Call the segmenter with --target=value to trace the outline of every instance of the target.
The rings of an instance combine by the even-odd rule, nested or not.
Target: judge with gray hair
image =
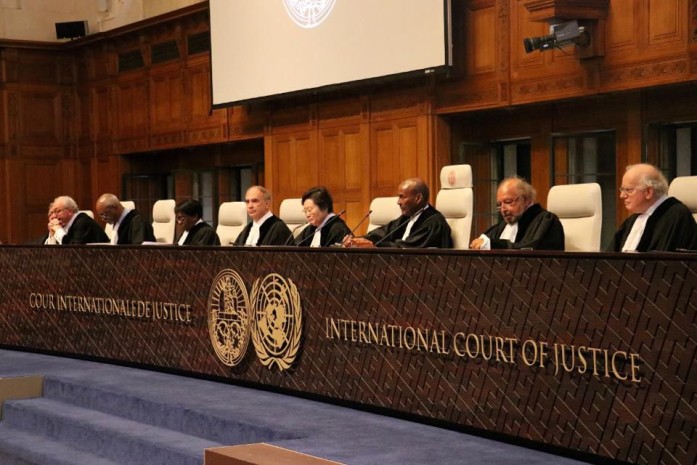
[[[615,234],[610,250],[620,252],[675,251],[679,249],[697,249],[697,225],[689,209],[676,198],[668,196],[668,182],[664,175],[654,165],[642,163],[628,166],[622,179],[622,183],[619,189],[620,197],[631,216],[625,220]]]
[[[109,238],[98,223],[85,213],[80,212],[75,200],[68,196],[60,196],[54,199],[49,216],[48,228],[51,236],[55,239],[56,243],[61,245],[72,244],[105,243],[109,243]]]

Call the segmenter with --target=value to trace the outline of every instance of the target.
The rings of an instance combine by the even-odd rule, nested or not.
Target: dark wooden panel
[[[0,345],[92,357],[243,381],[442,421],[455,426],[474,428],[631,463],[681,465],[697,461],[695,359],[697,344],[697,255],[647,254],[480,253],[447,251],[389,251],[265,249],[250,250],[214,248],[0,247]],[[111,276],[108,289],[94,276]]]

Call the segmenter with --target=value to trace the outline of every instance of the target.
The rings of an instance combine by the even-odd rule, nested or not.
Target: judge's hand
[[[49,234],[53,235],[56,231],[62,227],[62,226],[59,221],[60,220],[53,218],[55,219],[50,220],[48,224],[48,226]]]
[[[342,241],[342,247],[352,247],[365,248],[374,247],[373,242],[365,238],[358,237],[358,238],[351,235],[346,235]]]
[[[359,237],[357,238],[352,238],[350,247],[365,248],[370,248],[374,247],[374,246],[373,242],[365,238]]]
[[[470,249],[481,249],[485,242],[484,239],[480,238],[475,238],[470,244]]]

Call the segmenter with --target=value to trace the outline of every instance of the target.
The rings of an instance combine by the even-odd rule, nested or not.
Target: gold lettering
[[[466,351],[468,356],[473,359],[479,356],[480,350],[480,345],[479,338],[474,334],[468,334],[466,340]],[[474,353],[472,353],[471,348],[471,341],[474,341],[475,349]]]
[[[548,354],[548,345],[545,341],[540,341],[539,344],[539,367],[542,368],[546,365],[546,362]],[[556,370],[555,373],[556,375]]]
[[[416,346],[417,350],[421,351],[422,349],[424,350],[428,350],[428,345],[426,341],[429,331],[427,330],[423,330],[417,327],[416,332],[416,339],[417,337]]]
[[[378,344],[378,337],[377,332],[378,332],[374,324],[368,323],[368,334],[369,332],[368,338],[368,342],[374,344]]]
[[[578,356],[580,364],[578,370],[579,373],[582,374],[586,372],[588,367],[588,366],[584,353],[587,349],[583,346],[578,347]]]
[[[523,342],[521,351],[521,355],[524,363],[528,366],[533,366],[536,362],[538,355],[538,346],[534,340],[529,339]],[[533,357],[531,361],[529,361],[528,356],[528,352],[532,352]]]
[[[465,354],[465,352],[461,350],[459,345],[458,344],[458,339],[463,338],[465,337],[464,333],[460,332],[457,332],[453,337],[453,350],[456,355],[462,358]]]
[[[483,339],[487,336],[481,335],[481,349],[482,357],[486,360],[491,360],[493,353],[494,350],[491,336],[488,336],[488,342]],[[488,346],[489,351],[487,355],[486,351],[486,350]]]
[[[627,375],[622,373],[617,369],[616,360],[617,356],[620,355],[624,358],[625,362],[626,361],[627,355],[627,353],[623,351],[617,351],[613,353],[612,358],[612,371],[616,378],[620,379],[621,380],[625,380],[629,377]]]
[[[639,361],[640,363],[639,355],[635,353],[631,353],[629,357],[630,363],[631,381],[637,383],[641,382],[641,378],[636,375],[639,369]]]

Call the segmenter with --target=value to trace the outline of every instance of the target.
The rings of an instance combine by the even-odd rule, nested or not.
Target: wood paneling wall
[[[549,187],[549,135],[561,128],[570,131],[611,127],[618,132],[618,166],[641,160],[643,126],[649,121],[669,121],[677,117],[694,120],[697,97],[689,90],[697,75],[697,2],[685,0],[453,0],[454,65],[448,76],[430,76],[405,81],[355,86],[325,94],[211,110],[209,54],[189,51],[189,39],[208,30],[207,4],[199,4],[147,21],[61,45],[0,42],[0,178],[2,185],[0,240],[20,242],[44,231],[47,204],[54,196],[68,192],[86,209],[104,191],[120,192],[121,175],[139,167],[136,154],[169,154],[186,147],[206,147],[225,154],[225,161],[235,160],[236,145],[245,141],[263,141],[266,185],[272,189],[276,208],[283,198],[297,196],[314,184],[325,184],[334,194],[337,211],[346,209],[349,226],[359,222],[373,197],[395,195],[400,180],[417,175],[429,181],[435,198],[440,167],[449,163],[463,141],[487,142],[511,136],[532,138],[533,178],[542,196]],[[548,34],[549,20],[553,15],[579,20],[591,32],[591,46],[525,54],[522,39]],[[154,63],[153,46],[173,41],[180,57]],[[164,162],[173,169],[185,169],[201,160],[199,151]],[[119,55],[139,53],[144,65],[128,71],[119,70]],[[487,113],[497,108],[509,117]],[[249,159],[248,144],[239,155]],[[480,157],[487,157],[486,150],[476,150]],[[675,99],[675,109],[665,101]]]

